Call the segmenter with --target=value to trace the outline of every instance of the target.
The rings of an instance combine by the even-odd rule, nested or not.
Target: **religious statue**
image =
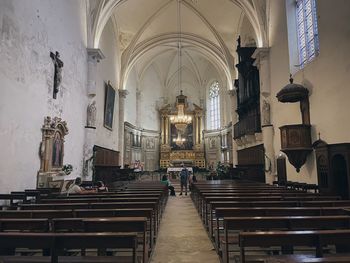
[[[270,119],[270,105],[268,101],[264,99],[262,108],[263,114],[263,125],[269,125],[271,124]]]
[[[60,134],[57,131],[53,140],[52,159],[52,166],[54,167],[58,167],[62,165],[63,157],[63,141]]]
[[[94,100],[87,108],[87,127],[96,127],[96,103]]]
[[[58,89],[62,81],[62,71],[63,65],[64,65],[62,60],[60,60],[60,55],[58,51],[55,52],[57,53],[50,52],[50,56],[53,61],[55,69],[54,76],[54,83],[53,98],[56,99],[59,89]]]

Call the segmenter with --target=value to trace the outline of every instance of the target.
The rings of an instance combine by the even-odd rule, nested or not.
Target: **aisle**
[[[198,214],[189,196],[179,196],[177,191],[177,197],[172,197],[170,196],[161,222],[159,234],[153,255],[150,263],[219,263],[219,259],[207,234],[204,229]]]

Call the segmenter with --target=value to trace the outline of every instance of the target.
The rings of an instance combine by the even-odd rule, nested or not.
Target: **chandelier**
[[[179,131],[176,139],[172,139],[174,140],[172,141],[176,143],[176,145],[181,146],[185,143],[186,139],[184,138],[182,138],[181,134]]]
[[[170,122],[174,124],[177,130],[178,134],[176,140],[174,137],[173,141],[179,146],[183,145],[186,140],[183,136],[185,133],[188,124],[192,123],[192,116],[188,115],[185,115],[184,111],[186,103],[187,97],[183,95],[181,90],[180,94],[176,99],[177,115],[170,116]],[[177,0],[177,25],[179,34],[177,46],[178,50],[177,56],[178,54],[178,87],[182,86],[181,85],[181,72],[182,44],[181,19],[181,0]]]
[[[170,117],[170,121],[175,124],[176,129],[182,133],[184,133],[187,126],[189,124],[192,122],[192,116],[184,114],[184,104],[179,104],[178,106],[177,104],[178,111],[177,115],[174,115]]]

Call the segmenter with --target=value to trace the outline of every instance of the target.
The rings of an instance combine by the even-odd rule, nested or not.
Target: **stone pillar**
[[[141,126],[140,122],[141,110],[141,92],[138,88],[136,91],[136,127],[140,127]]]
[[[271,85],[270,72],[269,49],[267,48],[257,48],[252,57],[256,59],[254,65],[258,67],[259,71],[260,81],[260,95],[261,119],[263,140],[265,152],[265,173],[266,183],[272,184],[275,179],[276,170],[275,165],[276,162],[273,142],[274,140],[274,128],[271,122],[270,106],[271,104]]]
[[[119,114],[118,141],[120,156],[120,164],[123,168],[124,166],[124,150],[125,152],[124,145],[124,117],[125,103],[125,99],[129,92],[126,90],[119,90]]]
[[[170,147],[171,141],[171,131],[170,133],[171,124],[169,116],[168,115],[166,119],[167,123],[167,127],[166,125],[167,131],[167,138],[166,136],[167,140],[167,143]]]
[[[265,173],[266,183],[271,184],[275,179],[275,160],[273,143],[274,133],[274,129],[273,125],[266,125],[262,127],[262,132],[265,151]]]
[[[83,172],[83,176],[88,180],[92,180],[93,174],[93,157],[94,159],[93,147],[95,143],[96,137],[96,103],[95,99],[97,87],[96,88],[97,72],[97,64],[106,57],[103,54],[100,49],[92,49],[88,48],[87,51],[88,55],[88,59],[87,63],[88,67],[87,84],[88,105],[87,110],[87,119],[85,129],[84,156]]]
[[[203,117],[201,114],[199,122],[200,127],[199,128],[199,141],[201,145],[203,141],[202,135],[203,137],[202,132],[203,128],[201,127],[204,127],[203,122]]]
[[[195,132],[195,145],[198,145],[199,143],[199,118],[197,114],[194,116]]]
[[[88,91],[87,91],[89,96],[95,96],[96,94],[96,89],[97,69],[97,65],[101,60],[105,58],[105,57],[100,49],[97,49],[87,48],[88,58],[88,68],[87,85]]]
[[[165,144],[165,116],[163,115],[161,115],[161,145],[164,144]]]
[[[232,138],[227,138],[230,140],[232,140],[232,158],[233,166],[236,166],[238,163],[238,153],[237,155],[238,147],[236,142],[233,138],[234,134],[234,123],[235,125],[238,121],[236,110],[237,108],[237,95],[236,90],[231,90],[230,89],[229,94],[231,98],[231,108],[232,126]]]

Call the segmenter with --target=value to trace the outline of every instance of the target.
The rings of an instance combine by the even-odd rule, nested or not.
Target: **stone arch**
[[[258,42],[258,47],[268,47],[268,41],[266,27],[267,29],[266,20],[267,22],[266,11],[266,1],[256,0],[249,1],[245,0],[229,0],[235,5],[242,9],[252,25],[256,35]],[[126,2],[128,0],[109,0],[111,1],[101,0],[95,8],[94,12],[94,16],[91,17],[91,41],[94,48],[98,48],[99,42],[104,28],[108,21],[112,15],[115,8],[119,5]],[[166,4],[170,3],[172,1],[168,1]]]
[[[186,44],[191,46],[191,48],[196,49],[200,53],[209,58],[209,59],[218,70],[218,72],[222,71],[225,76],[227,80],[228,85],[228,89],[232,89],[231,74],[230,68],[224,56],[220,50],[217,46],[197,36],[189,34],[182,34],[182,41],[186,46]],[[178,34],[164,34],[148,40],[141,43],[135,48],[134,52],[130,58],[129,64],[122,70],[121,79],[121,86],[124,90],[125,83],[131,70],[136,62],[144,55],[148,52],[155,48],[159,47],[161,45],[170,44],[177,41]]]

